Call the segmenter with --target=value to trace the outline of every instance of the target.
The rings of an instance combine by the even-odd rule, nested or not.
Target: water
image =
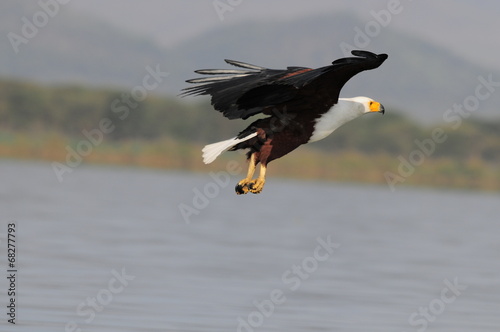
[[[229,186],[220,189],[209,176],[183,173],[107,167],[81,166],[58,182],[50,164],[2,161],[0,168],[2,183],[0,190],[0,270],[7,271],[5,235],[8,223],[15,222],[17,239],[16,327],[7,323],[7,278],[0,279],[0,331],[226,331],[498,331],[500,327],[500,200],[497,194],[400,188],[393,194],[387,187],[305,182],[277,179],[272,173],[263,193],[259,195],[235,196],[232,187],[240,178],[232,178]],[[186,219],[182,215],[178,206],[193,208],[194,194],[206,190],[214,197],[204,201],[198,198],[196,211]]]

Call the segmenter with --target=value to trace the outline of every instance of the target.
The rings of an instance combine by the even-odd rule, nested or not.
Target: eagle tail
[[[255,132],[242,138],[235,137],[227,140],[207,145],[202,149],[203,155],[203,162],[206,164],[213,162],[221,153],[231,148],[240,143],[248,140],[258,135]]]

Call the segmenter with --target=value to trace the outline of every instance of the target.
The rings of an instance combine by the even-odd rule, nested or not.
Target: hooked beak
[[[383,105],[377,102],[374,101],[370,103],[370,112],[378,112],[383,114],[385,113],[385,109]]]

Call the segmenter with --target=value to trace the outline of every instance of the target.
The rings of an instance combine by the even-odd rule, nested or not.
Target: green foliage
[[[229,121],[213,110],[207,99],[194,100],[172,97],[148,96],[143,102],[137,102],[130,98],[127,91],[91,89],[74,86],[64,87],[45,87],[28,83],[13,81],[0,81],[0,127],[8,131],[35,131],[56,132],[77,139],[83,137],[83,131],[98,128],[102,119],[108,119],[113,124],[113,130],[103,135],[106,141],[121,141],[134,139],[153,140],[167,137],[179,141],[200,144],[225,139],[234,136],[252,121],[235,120]],[[385,115],[375,114],[368,114],[339,128],[331,137],[311,145],[313,148],[334,152],[356,151],[366,155],[374,155],[406,156],[417,148],[415,141],[431,138],[433,129],[442,128],[446,134],[446,141],[437,144],[430,158],[449,158],[457,161],[482,160],[491,163],[500,163],[500,121],[465,120],[458,128],[452,128],[446,125],[424,128],[404,117],[396,110],[388,108]]]

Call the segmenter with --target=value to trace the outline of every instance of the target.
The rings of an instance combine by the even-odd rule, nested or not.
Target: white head
[[[340,126],[364,114],[376,112],[384,113],[384,108],[380,103],[376,102],[370,98],[364,97],[355,97],[353,98],[339,98],[338,103],[334,105],[331,109],[316,120],[314,132],[310,138],[309,142],[313,142],[324,138],[329,135]]]
[[[357,96],[359,97],[349,98],[339,98],[339,101],[345,101],[347,102],[359,104],[359,110],[361,114],[371,113],[376,112],[384,114],[385,112],[383,105],[378,102],[377,102],[370,98],[361,96]]]

